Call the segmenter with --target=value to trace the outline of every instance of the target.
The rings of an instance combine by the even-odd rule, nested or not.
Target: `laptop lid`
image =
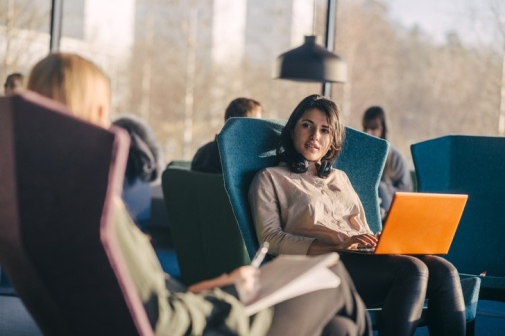
[[[375,250],[374,254],[447,254],[453,239],[469,195],[456,194],[415,193],[405,192],[397,192],[394,197],[381,235]]]

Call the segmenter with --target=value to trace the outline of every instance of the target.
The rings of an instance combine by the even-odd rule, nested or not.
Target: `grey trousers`
[[[340,261],[330,269],[341,278],[341,284],[337,288],[321,290],[303,295],[278,304],[274,308],[274,314],[272,324],[267,335],[297,335],[301,336],[322,335],[372,335],[371,325],[365,305],[359,296],[349,275]]]

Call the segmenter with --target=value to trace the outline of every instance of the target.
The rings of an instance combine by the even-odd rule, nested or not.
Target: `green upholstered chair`
[[[251,263],[234,217],[228,197],[224,187],[222,174],[212,174],[193,171],[188,169],[169,165],[163,173],[162,178],[162,187],[171,228],[172,237],[181,273],[181,280],[184,284],[189,285],[227,273],[238,267]]]
[[[14,288],[42,332],[47,335],[152,335],[153,331],[144,307],[131,278],[117,242],[112,219],[112,198],[119,198],[128,154],[129,142],[127,134],[119,130],[106,130],[71,116],[62,105],[31,92],[26,92],[21,95],[0,99],[0,228],[0,263],[7,274]]]
[[[256,173],[263,168],[276,165],[277,161],[275,154],[275,150],[279,140],[279,135],[286,121],[242,118],[231,118],[225,125],[218,136],[218,143],[221,159],[226,189],[230,198],[231,204],[250,257],[252,258],[257,251],[258,243],[247,195],[251,181]],[[377,190],[389,146],[386,141],[356,130],[346,127],[345,139],[342,150],[334,166],[346,172],[361,200],[366,214],[367,221],[374,232],[380,231],[382,227],[379,207]],[[462,284],[465,297],[468,330],[467,335],[473,335],[479,284],[480,280],[474,276],[468,279],[462,279]],[[369,311],[374,327],[380,317],[380,309],[371,309]],[[426,323],[424,312],[421,325]]]
[[[505,237],[505,137],[451,135],[429,140],[412,145],[411,150],[418,182],[418,189],[423,192],[462,193],[469,195],[467,204],[449,252],[445,257],[453,263],[461,273],[476,275],[486,272],[487,276],[482,276],[480,299],[489,300],[495,300],[505,302],[505,250],[503,246],[503,237]]]

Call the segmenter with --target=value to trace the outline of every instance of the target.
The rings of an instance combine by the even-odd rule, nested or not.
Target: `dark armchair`
[[[129,143],[126,133],[115,130],[110,131],[79,120],[69,115],[63,106],[33,93],[28,92],[23,95],[0,99],[0,214],[0,263],[11,281],[17,293],[43,333],[49,335],[152,335],[153,331],[139,296],[134,286],[116,242],[111,209],[112,198],[120,196]]]

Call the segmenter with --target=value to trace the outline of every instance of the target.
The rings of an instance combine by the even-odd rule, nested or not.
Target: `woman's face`
[[[327,118],[324,112],[316,108],[306,111],[297,122],[293,131],[293,144],[295,149],[309,161],[316,162],[320,162],[323,156],[325,156],[330,148],[332,140],[332,131],[328,123]]]

